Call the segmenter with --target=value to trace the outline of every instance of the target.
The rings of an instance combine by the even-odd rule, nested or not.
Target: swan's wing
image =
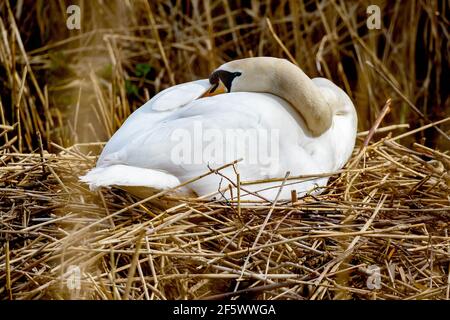
[[[161,95],[156,97],[153,102],[152,110],[159,111],[166,111],[176,109],[185,105],[198,98],[207,91],[210,85],[208,80],[200,80],[198,81],[191,82],[171,87],[163,91]]]
[[[154,128],[156,123],[169,116],[175,111],[196,99],[204,93],[210,86],[208,79],[203,79],[177,85],[164,90],[159,93],[130,115],[122,125],[111,138],[105,146],[97,162],[97,166],[103,166],[105,157],[121,149],[127,144],[138,136],[145,133]]]
[[[205,79],[184,83],[170,87],[162,91],[156,95],[150,100],[141,107],[137,111],[142,110],[139,112],[158,111],[167,111],[179,109],[189,103],[198,98],[207,91],[210,87],[209,80]]]
[[[125,164],[125,165],[158,170],[169,173],[177,177],[182,182],[198,176],[208,171],[208,163],[213,169],[249,154],[241,154],[235,149],[229,151],[224,149],[224,156],[216,158],[204,150],[210,145],[208,141],[197,148],[195,144],[197,134],[213,133],[227,134],[227,130],[259,130],[274,131],[279,130],[278,136],[280,140],[278,159],[274,162],[270,162],[263,165],[259,162],[255,163],[243,161],[237,165],[242,180],[255,180],[283,176],[288,169],[294,175],[320,172],[320,162],[314,160],[304,146],[298,145],[303,133],[296,120],[284,109],[289,104],[271,95],[252,93],[235,93],[226,95],[220,95],[206,99],[199,99],[174,112],[165,119],[156,123],[153,129],[140,131],[117,152],[111,154],[105,159],[105,165]],[[199,194],[207,194],[221,186],[226,187],[229,182],[218,175],[212,174],[189,185]],[[221,172],[234,181],[236,177],[232,167]],[[270,198],[274,198],[279,189],[275,188],[263,193]],[[290,187],[285,192],[289,197]],[[243,148],[248,151],[252,148]],[[224,145],[229,146],[228,141]],[[181,154],[182,158],[176,158]],[[256,161],[261,160],[257,156]]]

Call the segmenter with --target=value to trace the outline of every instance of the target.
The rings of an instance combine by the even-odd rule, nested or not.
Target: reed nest
[[[82,152],[83,144],[63,149],[59,154],[39,153],[3,153],[0,171],[2,180],[1,197],[1,236],[6,245],[0,256],[1,280],[0,293],[3,298],[26,299],[48,298],[105,299],[336,299],[448,299],[450,287],[450,236],[448,232],[450,220],[450,155],[416,144],[410,149],[398,143],[397,139],[422,128],[392,137],[395,127],[380,128],[376,142],[361,141],[367,132],[359,133],[359,145],[346,168],[332,177],[331,182],[321,196],[307,196],[289,201],[248,201],[238,198],[228,201],[207,201],[200,198],[171,198],[162,192],[157,196],[177,203],[165,211],[151,204],[153,197],[137,201],[125,192],[114,188],[92,193],[78,182],[78,176],[94,165],[96,157]],[[74,265],[80,270],[81,289],[69,285]],[[380,288],[370,286],[374,266],[379,267]],[[286,177],[280,180],[280,188],[308,177]],[[229,183],[236,184],[236,177],[224,177],[224,189]],[[220,170],[211,169],[207,174],[220,174]],[[246,182],[242,181],[240,186],[244,195]],[[239,162],[232,164],[239,171]]]

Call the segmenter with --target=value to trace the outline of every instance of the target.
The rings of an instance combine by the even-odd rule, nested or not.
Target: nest
[[[320,196],[293,197],[291,201],[251,202],[242,199],[207,201],[200,198],[171,198],[166,191],[142,201],[119,189],[105,189],[94,193],[78,182],[78,177],[94,165],[96,157],[89,153],[80,152],[88,145],[79,144],[69,148],[52,145],[62,150],[59,154],[5,152],[1,155],[0,224],[0,238],[3,243],[0,254],[0,298],[6,299],[313,299],[449,299],[450,277],[450,237],[448,233],[450,218],[449,175],[450,155],[415,143],[410,149],[397,142],[421,128],[392,137],[398,126],[378,129],[375,142],[368,143],[374,131],[360,133],[354,154],[344,170],[331,174],[330,183]],[[280,180],[280,187],[312,177],[289,177]],[[160,200],[170,200],[173,205],[165,210],[153,205]],[[212,169],[204,174],[221,174]]]

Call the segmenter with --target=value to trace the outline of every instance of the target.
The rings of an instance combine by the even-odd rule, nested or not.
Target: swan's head
[[[222,65],[211,73],[209,79],[211,86],[208,92],[205,96],[212,96],[218,94],[232,92],[267,92],[267,90],[273,82],[274,70],[276,70],[278,64],[290,63],[287,60],[270,57],[256,57],[231,61]]]
[[[210,89],[201,97],[212,96],[218,94],[232,92],[259,92],[270,93],[278,96],[289,102],[294,108],[303,118],[310,131],[312,136],[319,136],[331,127],[333,113],[339,105],[338,97],[329,90],[323,90],[312,81],[299,67],[284,59],[269,57],[255,57],[232,61],[224,64],[212,72],[209,78],[211,85]]]

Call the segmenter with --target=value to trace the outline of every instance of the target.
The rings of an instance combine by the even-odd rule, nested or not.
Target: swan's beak
[[[228,92],[225,86],[221,80],[218,80],[220,81],[216,84],[211,85],[211,87],[203,94],[198,98],[208,97],[220,94],[226,93]]]

